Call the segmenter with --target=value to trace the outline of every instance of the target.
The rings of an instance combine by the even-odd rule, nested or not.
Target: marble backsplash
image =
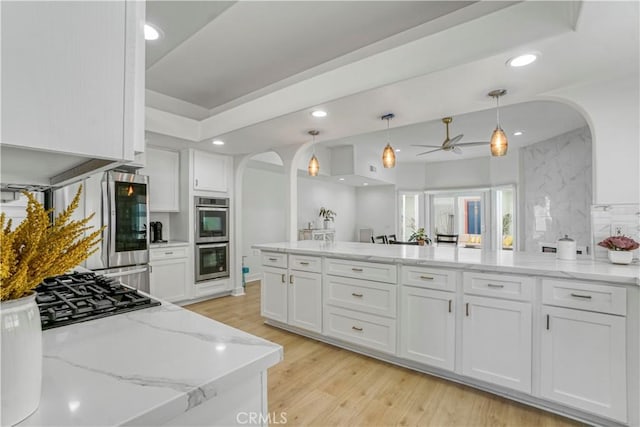
[[[613,204],[611,205],[593,205],[591,208],[591,221],[593,253],[595,259],[607,259],[607,249],[602,247],[597,246],[597,243],[608,237],[616,234],[617,228],[623,234],[640,242],[640,204]],[[640,255],[640,249],[634,251],[634,258],[638,259]]]
[[[575,240],[578,246],[589,246],[592,250],[591,221],[590,215],[592,198],[592,160],[591,133],[587,127],[583,127],[521,149],[524,191],[524,221],[525,251],[540,252],[542,243],[553,243],[566,234]]]

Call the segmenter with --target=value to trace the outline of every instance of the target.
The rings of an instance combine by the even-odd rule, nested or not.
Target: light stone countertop
[[[593,260],[587,257],[580,257],[574,261],[558,260],[555,254],[506,251],[486,251],[481,249],[461,248],[450,246],[389,245],[353,242],[306,241],[255,244],[252,248],[268,251],[343,258],[361,261],[393,263],[439,267],[451,267],[474,271],[496,272],[533,275],[546,277],[603,281],[624,284],[640,285],[640,265],[636,261],[630,265],[616,265],[607,261]]]
[[[262,339],[168,303],[158,306],[43,331],[43,376],[41,401],[38,410],[18,425],[23,426],[87,426],[133,424],[149,426],[163,424],[223,391],[237,379],[259,373],[283,360],[283,350],[281,346]]]

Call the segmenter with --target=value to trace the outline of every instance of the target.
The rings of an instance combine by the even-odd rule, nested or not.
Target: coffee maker
[[[163,240],[162,235],[162,229],[163,227],[161,222],[159,221],[154,221],[156,222],[151,222],[150,224],[152,231],[152,243],[159,243],[166,242],[166,240]]]

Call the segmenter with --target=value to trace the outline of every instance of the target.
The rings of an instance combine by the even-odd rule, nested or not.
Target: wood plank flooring
[[[396,366],[275,328],[264,324],[260,312],[260,283],[254,282],[246,286],[246,295],[238,297],[230,296],[189,305],[185,308],[252,334],[280,344],[284,347],[284,361],[270,369],[268,373],[269,412],[278,419],[281,413],[286,413],[287,425],[294,426],[485,426],[576,426],[577,422],[468,387]]]

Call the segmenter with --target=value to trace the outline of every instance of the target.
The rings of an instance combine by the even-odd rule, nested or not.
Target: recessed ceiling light
[[[145,24],[144,27],[144,34],[145,40],[156,40],[160,37],[160,33],[156,28],[149,24]]]
[[[519,136],[523,134],[523,132],[521,131],[517,131],[512,135],[517,136]]]
[[[212,143],[214,145],[221,146],[225,144],[224,141],[218,140],[213,140]]]
[[[512,67],[520,67],[528,65],[534,62],[537,58],[539,54],[533,53],[528,53],[509,59],[506,64]]]
[[[368,183],[366,182],[362,184],[364,185],[362,186],[368,186]]]
[[[339,178],[339,181],[343,181],[346,179],[344,178]]]
[[[314,117],[318,118],[322,118],[327,116],[327,112],[322,110],[315,110],[310,114]]]

